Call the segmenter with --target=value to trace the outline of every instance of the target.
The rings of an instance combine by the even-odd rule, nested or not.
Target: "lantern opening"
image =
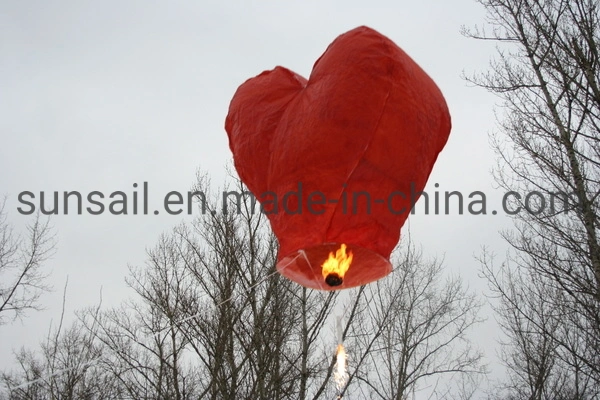
[[[392,266],[387,258],[372,250],[353,244],[350,247],[352,255],[351,267],[342,276],[338,275],[342,281],[338,286],[332,286],[326,282],[328,273],[323,273],[324,260],[327,260],[331,253],[335,254],[339,250],[342,242],[333,242],[303,247],[291,252],[280,253],[277,265],[278,271],[284,276],[307,287],[322,290],[337,290],[360,286],[384,277],[392,271]]]
[[[335,253],[330,252],[327,260],[322,265],[322,274],[325,279],[325,282],[330,286],[338,286],[343,283],[343,279],[353,260],[353,254],[349,250],[346,254],[346,245],[341,243],[341,247]]]

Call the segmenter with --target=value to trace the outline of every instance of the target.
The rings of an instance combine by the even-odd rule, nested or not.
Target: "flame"
[[[337,348],[336,357],[335,371],[333,376],[338,392],[341,392],[345,385],[348,378],[347,367],[347,356],[343,344],[339,344]]]
[[[353,258],[353,254],[349,251],[346,255],[346,245],[341,243],[341,247],[336,251],[335,255],[331,251],[328,258],[323,264],[322,267],[322,271],[323,277],[327,279],[329,275],[336,274],[340,279],[340,283],[350,266]]]

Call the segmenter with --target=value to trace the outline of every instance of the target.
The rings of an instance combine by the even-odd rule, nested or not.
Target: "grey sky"
[[[164,194],[172,190],[186,192],[193,183],[198,167],[210,173],[215,188],[223,184],[225,168],[231,157],[223,125],[231,97],[241,82],[279,64],[307,77],[314,62],[336,36],[359,25],[367,25],[390,37],[427,71],[443,91],[452,114],[453,128],[448,144],[438,160],[426,190],[461,190],[466,196],[477,189],[487,194],[488,212],[498,210],[497,216],[441,215],[413,215],[404,228],[427,255],[444,257],[448,271],[460,273],[480,292],[486,287],[477,277],[478,266],[474,258],[484,244],[501,252],[504,247],[497,231],[509,223],[499,208],[501,194],[494,190],[490,172],[494,158],[488,143],[488,133],[494,129],[493,97],[482,90],[468,87],[459,74],[485,69],[494,45],[465,38],[458,33],[461,25],[481,24],[484,20],[482,8],[472,0],[364,1],[246,2],[201,1],[1,2],[0,12],[0,195],[8,195],[9,218],[20,230],[30,218],[17,213],[17,193],[27,190],[35,193],[74,190],[84,193],[96,190],[108,193],[119,190],[131,193],[133,183],[149,182],[151,211],[158,207]],[[0,327],[0,368],[10,365],[11,351],[22,346],[35,346],[43,337],[51,320],[60,317],[61,289],[68,275],[67,312],[97,303],[101,287],[105,306],[116,304],[131,294],[123,284],[128,265],[142,265],[146,248],[153,246],[159,236],[184,218],[164,215],[113,216],[106,213],[99,216],[58,215],[52,219],[59,238],[58,252],[48,264],[56,291],[43,297],[46,310],[14,324]],[[477,340],[493,358],[495,327],[490,323],[480,329]]]

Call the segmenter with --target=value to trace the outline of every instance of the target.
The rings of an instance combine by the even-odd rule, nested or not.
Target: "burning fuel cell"
[[[283,275],[307,287],[322,290],[340,290],[363,285],[389,273],[392,269],[390,262],[380,255],[366,248],[352,243],[336,242],[326,243],[301,249],[289,254],[278,262],[277,269]]]
[[[346,252],[347,245],[343,244],[335,253],[330,252],[327,260],[322,264],[322,274],[327,284],[332,287],[342,285],[344,277],[352,262],[353,256],[352,252],[348,251],[348,255]]]

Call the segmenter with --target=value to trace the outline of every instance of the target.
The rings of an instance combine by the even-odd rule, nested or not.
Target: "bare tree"
[[[79,323],[88,329],[81,337],[88,355],[78,361],[63,362],[59,351],[48,353],[43,347],[43,363],[28,352],[22,355],[26,368],[4,381],[14,389],[16,385],[31,399],[62,393],[62,388],[71,387],[79,393],[90,387],[60,381],[46,365],[58,366],[77,382],[85,382],[90,364],[101,382],[109,381],[113,384],[105,392],[122,399],[332,399],[339,393],[333,380],[337,342],[335,318],[343,310],[342,338],[350,354],[349,379],[342,392],[368,394],[382,398],[403,398],[425,381],[436,380],[438,375],[481,372],[480,354],[472,351],[464,335],[477,320],[477,303],[456,278],[442,283],[441,263],[424,263],[410,247],[398,264],[398,269],[385,281],[351,290],[348,296],[305,288],[281,276],[276,270],[277,243],[268,227],[266,217],[252,206],[252,199],[246,198],[237,209],[232,203],[228,214],[208,208],[193,224],[181,225],[161,237],[155,247],[148,251],[148,260],[143,268],[131,268],[127,280],[134,296],[117,307],[102,311],[98,307],[81,312]],[[103,391],[88,395],[90,399],[103,399]]]
[[[38,215],[32,224],[28,228],[28,234],[26,238],[15,234],[12,226],[8,223],[4,200],[0,205],[0,326],[8,321],[23,317],[27,311],[40,309],[39,299],[42,293],[50,289],[46,282],[48,274],[43,268],[43,264],[53,253],[55,246],[54,235],[48,221],[42,221]]]
[[[370,398],[403,400],[426,387],[434,387],[430,395],[439,398],[458,398],[460,389],[458,382],[463,378],[476,380],[477,376],[485,373],[481,352],[473,348],[468,336],[469,330],[481,321],[478,314],[481,305],[474,293],[469,292],[458,277],[444,277],[442,264],[437,260],[424,261],[421,251],[409,242],[396,253],[395,270],[390,276],[368,287],[364,300],[368,306],[359,318],[360,322],[351,327],[349,336],[355,338],[351,350],[358,355],[350,381],[355,379],[367,388]],[[438,384],[444,376],[453,378],[450,385]]]
[[[558,336],[565,340],[570,340],[571,349],[577,349],[580,333],[577,326],[571,325],[567,319],[561,319],[561,313],[566,310],[556,306],[562,303],[568,307],[569,302],[562,290],[550,285],[548,281],[539,279],[533,271],[509,259],[500,267],[495,267],[493,257],[486,253],[482,259],[483,271],[489,282],[492,293],[498,300],[494,305],[500,326],[507,337],[501,343],[502,347],[501,358],[508,370],[506,381],[498,384],[494,389],[494,398],[545,400],[556,399],[593,399],[600,395],[597,385],[578,355],[573,353],[565,353],[553,338]],[[578,349],[580,354],[584,349]]]
[[[46,339],[41,343],[39,351],[28,350],[23,348],[15,353],[18,369],[8,372],[3,372],[0,376],[0,382],[8,392],[4,398],[0,390],[0,398],[10,400],[42,400],[49,399],[80,400],[93,400],[115,398],[119,397],[118,387],[114,384],[113,377],[106,373],[98,363],[103,353],[103,348],[100,343],[95,340],[95,327],[85,328],[80,322],[76,321],[67,329],[63,331],[64,311],[66,291],[66,285],[63,300],[63,311],[56,327],[50,327]]]
[[[125,301],[119,306],[96,314],[94,309],[89,309],[80,314],[83,321],[90,331],[95,330],[95,337],[105,350],[99,362],[105,372],[112,377],[117,384],[122,398],[133,399],[174,399],[178,400],[198,398],[198,380],[194,366],[187,362],[185,356],[187,341],[175,324],[182,316],[184,311],[197,294],[183,268],[183,262],[171,236],[162,235],[156,247],[148,252],[149,259],[144,269],[130,267],[130,273],[126,280],[136,297]]]
[[[499,133],[494,136],[494,145],[500,160],[495,176],[497,181],[506,192],[506,211],[514,216],[516,230],[503,234],[514,251],[502,268],[493,268],[488,256],[483,269],[495,293],[500,299],[499,312],[512,349],[505,353],[509,369],[512,373],[508,398],[594,398],[600,389],[600,255],[598,199],[600,192],[600,60],[598,51],[600,20],[597,0],[479,0],[486,10],[491,33],[479,28],[464,32],[469,36],[498,43],[498,54],[489,72],[468,80],[497,94],[503,101]]]
[[[186,261],[186,267],[194,276],[194,286],[200,288],[201,296],[190,310],[183,323],[177,324],[187,338],[204,372],[203,396],[207,398],[236,398],[245,399],[264,398],[281,399],[288,398],[317,399],[332,395],[332,385],[327,384],[333,368],[335,346],[324,350],[324,329],[334,308],[337,294],[308,290],[280,276],[275,270],[277,243],[267,225],[266,217],[254,207],[252,199],[246,198],[240,205],[230,204],[228,213],[208,212],[196,221],[192,229],[182,227],[176,230],[180,251]],[[245,192],[244,188],[238,180],[238,192]]]
[[[87,314],[84,318],[88,326],[97,326],[96,336],[106,350],[100,362],[118,383],[125,398],[172,399],[204,398],[211,399],[233,398],[246,399],[330,398],[335,390],[329,380],[333,370],[335,345],[327,348],[324,331],[335,305],[336,294],[308,290],[280,276],[275,269],[277,247],[275,239],[269,231],[264,214],[253,211],[250,198],[246,200],[238,212],[218,213],[210,208],[191,225],[181,225],[160,239],[156,247],[149,252],[149,259],[144,269],[131,268],[128,283],[137,296],[121,306],[95,315]]]

